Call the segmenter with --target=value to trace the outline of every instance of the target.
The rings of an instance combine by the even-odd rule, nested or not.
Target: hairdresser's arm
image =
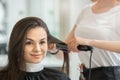
[[[120,41],[112,41],[98,40],[94,40],[86,39],[78,37],[77,38],[79,42],[79,44],[83,45],[87,45],[95,47],[106,50],[108,50],[120,53]]]
[[[79,44],[74,34],[76,28],[76,24],[68,35],[65,41],[65,42],[68,46],[69,49],[74,52],[79,52],[79,51],[76,46],[80,45]]]

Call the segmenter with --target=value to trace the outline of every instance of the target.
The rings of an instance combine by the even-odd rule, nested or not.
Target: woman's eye
[[[40,44],[45,44],[47,42],[45,41],[41,41]]]
[[[30,42],[26,42],[25,44],[28,45],[32,45],[34,43]]]

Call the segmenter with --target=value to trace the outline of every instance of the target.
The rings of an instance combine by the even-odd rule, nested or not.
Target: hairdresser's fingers
[[[58,53],[59,51],[56,46],[56,44],[52,43],[54,44],[49,44],[48,48],[48,52],[54,54]]]
[[[74,39],[74,36],[70,35],[66,38],[65,43],[69,43],[73,40],[71,39]]]
[[[56,52],[57,46],[56,48],[56,44],[52,43],[53,44],[49,44],[48,49],[50,52],[51,50],[54,51],[55,50]]]
[[[79,49],[78,51],[77,46],[80,44],[74,39],[72,39],[71,42],[68,43],[68,47],[71,51],[75,52],[79,52]]]

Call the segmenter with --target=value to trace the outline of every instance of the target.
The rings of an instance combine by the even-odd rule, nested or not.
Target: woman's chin
[[[41,62],[43,60],[41,59],[36,59],[38,60],[34,59],[36,60],[26,61],[29,63],[35,63],[36,64]]]

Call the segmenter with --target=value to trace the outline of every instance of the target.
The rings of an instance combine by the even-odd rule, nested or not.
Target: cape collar
[[[36,63],[26,63],[26,71],[29,72],[36,72],[40,71],[44,69],[43,65],[40,63],[34,64]]]

